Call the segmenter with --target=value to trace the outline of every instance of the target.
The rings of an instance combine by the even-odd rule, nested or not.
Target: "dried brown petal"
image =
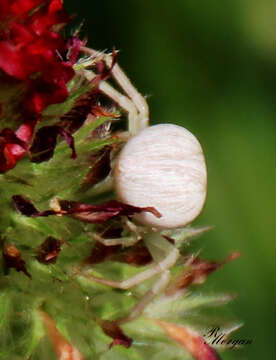
[[[15,195],[12,197],[15,209],[24,216],[34,217],[56,215],[68,215],[84,222],[91,223],[101,223],[117,216],[131,216],[136,213],[140,213],[144,211],[153,213],[156,217],[161,217],[161,215],[154,207],[144,207],[142,208],[129,205],[115,200],[111,200],[107,202],[96,205],[92,205],[73,201],[63,200],[59,200],[60,211],[52,210],[48,210],[39,212],[29,200],[20,195]]]
[[[106,146],[94,155],[92,157],[90,160],[91,163],[93,163],[91,170],[88,173],[84,181],[84,186],[86,187],[90,187],[95,185],[106,178],[110,172],[111,168],[110,161],[110,155],[112,148],[113,147],[107,146]]]
[[[221,262],[216,262],[214,261],[210,262],[202,260],[198,257],[193,260],[189,267],[189,269],[184,271],[175,281],[172,285],[166,292],[167,295],[172,295],[178,291],[182,289],[187,288],[189,285],[194,284],[203,283],[208,275],[221,267],[225,264],[239,257],[241,253],[234,252],[223,261]]]
[[[7,268],[13,268],[18,272],[22,271],[26,275],[30,278],[32,278],[30,274],[27,270],[25,265],[25,261],[21,258],[21,254],[19,250],[14,246],[13,245],[5,244],[4,246],[2,256],[3,254],[3,259],[4,263]]]
[[[117,216],[131,216],[136,213],[140,213],[144,211],[153,213],[156,217],[161,217],[161,214],[157,210],[152,207],[145,207],[141,208],[122,203],[115,200],[111,200],[107,202],[96,205],[92,205],[70,201],[65,200],[61,200],[59,203],[61,207],[63,213],[71,216],[84,222],[91,223],[99,223],[104,222],[108,220]]]
[[[57,213],[57,212],[52,210],[48,210],[41,212],[37,210],[31,202],[27,199],[20,195],[15,195],[12,197],[14,206],[17,211],[23,215],[30,217],[38,217],[43,216],[41,217],[58,214]]]
[[[71,134],[77,131],[83,125],[91,111],[94,105],[97,103],[98,99],[99,92],[97,88],[93,87],[90,91],[81,96],[76,102],[73,107],[69,112],[62,116],[59,125],[67,130]]]
[[[195,360],[219,360],[220,358],[216,351],[211,347],[205,343],[204,338],[200,336],[200,335],[190,328],[157,320],[156,322],[165,332],[170,338],[177,342],[183,347],[192,355]]]
[[[163,237],[164,238],[170,243],[174,245],[175,244],[175,240],[172,238],[166,235],[162,235]]]
[[[41,128],[37,131],[32,145],[30,149],[31,155],[31,161],[39,163],[45,161],[49,160],[53,156],[55,148],[57,144],[57,140],[58,134],[65,140],[72,150],[71,158],[74,159],[76,158],[76,153],[74,143],[74,139],[72,135],[66,130],[62,127],[58,125],[54,125],[52,126],[45,126]]]
[[[131,247],[125,249],[120,245],[105,245],[99,242],[96,242],[93,248],[91,255],[86,259],[85,263],[92,265],[96,264],[101,263],[107,260],[115,261],[137,266],[143,266],[147,265],[153,261],[152,257],[148,249],[145,245],[143,241],[140,241]]]
[[[148,249],[142,240],[137,243],[123,252],[117,255],[112,256],[112,260],[113,260],[125,263],[132,265],[140,266],[144,266],[147,265],[152,262],[153,259]]]
[[[120,238],[122,234],[123,230],[123,228],[121,222],[115,220],[107,226],[105,225],[107,224],[99,224],[97,227],[97,231],[103,239],[113,239]]]
[[[92,265],[104,262],[105,261],[110,258],[121,249],[121,245],[118,245],[106,246],[99,242],[96,242],[92,250],[92,252],[90,256],[86,259],[85,263],[88,264]]]
[[[130,347],[132,343],[132,339],[125,335],[121,328],[117,325],[117,323],[113,321],[103,320],[99,320],[99,324],[106,335],[107,335],[114,339],[110,345],[110,348],[116,345],[120,345],[125,347],[128,348]]]
[[[81,354],[77,348],[76,348],[71,344],[66,339],[57,329],[55,323],[51,317],[46,313],[42,311],[40,313],[43,319],[44,324],[47,330],[52,343],[58,357],[58,360],[83,360],[83,358]]]
[[[44,264],[51,264],[56,262],[58,256],[61,249],[62,242],[52,237],[47,237],[45,240],[38,249],[36,257],[36,259],[40,262]]]

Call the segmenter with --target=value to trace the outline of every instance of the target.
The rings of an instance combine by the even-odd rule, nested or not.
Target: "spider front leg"
[[[106,95],[112,99],[124,110],[128,113],[128,129],[132,136],[149,125],[149,110],[148,105],[145,99],[132,84],[121,68],[116,62],[112,68],[112,57],[109,55],[86,47],[82,47],[81,50],[86,53],[96,58],[104,60],[107,66],[111,69],[111,73],[114,79],[125,93],[126,95],[122,94],[105,81],[101,81],[98,88]],[[84,73],[88,80],[92,80],[96,75],[93,71],[86,69]]]
[[[154,262],[149,268],[137,274],[132,277],[122,281],[117,281],[105,279],[93,276],[88,272],[82,272],[77,275],[83,276],[91,280],[101,284],[125,290],[133,287],[151,278],[156,275],[160,274],[169,270],[173,266],[174,266],[180,255],[179,251],[175,246],[171,244],[158,233],[154,233],[152,232],[143,238],[148,248],[152,255]]]
[[[122,217],[122,221],[123,229],[122,236],[121,236],[117,238],[105,238],[103,233],[88,233],[89,236],[94,240],[104,245],[105,246],[110,246],[121,245],[124,247],[130,247],[134,245],[138,242],[142,240],[142,237],[145,232],[145,228],[141,226],[139,226],[135,224],[130,220],[126,217]]]

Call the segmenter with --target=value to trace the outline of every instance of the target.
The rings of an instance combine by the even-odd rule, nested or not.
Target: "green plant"
[[[25,1],[3,2],[0,50],[1,110],[0,155],[1,212],[0,223],[2,254],[2,265],[0,307],[0,359],[155,359],[220,359],[217,351],[204,342],[203,335],[211,325],[223,327],[225,333],[229,334],[237,327],[230,323],[223,324],[223,319],[208,316],[209,309],[226,303],[232,298],[226,295],[205,294],[197,289],[204,282],[208,274],[222,266],[225,262],[203,261],[192,245],[192,239],[207,231],[208,227],[194,228],[184,222],[182,227],[166,229],[165,225],[153,229],[149,224],[136,222],[137,214],[150,213],[157,217],[161,216],[154,204],[139,206],[118,201],[114,187],[113,171],[122,147],[132,135],[148,125],[147,109],[144,114],[137,105],[135,117],[131,111],[135,106],[131,94],[131,84],[127,86],[127,95],[121,95],[105,81],[120,70],[119,82],[125,76],[117,64],[116,53],[108,55],[88,49],[76,34],[65,42],[58,32],[69,19],[62,9],[61,1]],[[122,118],[126,110],[129,115],[129,131],[124,130]],[[239,254],[233,253],[226,261],[236,258]],[[146,107],[144,98],[135,91],[141,101]]]

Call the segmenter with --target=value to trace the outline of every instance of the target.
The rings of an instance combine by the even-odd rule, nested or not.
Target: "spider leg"
[[[136,108],[135,106],[130,99],[122,94],[105,81],[102,80],[99,85],[99,90],[110,98],[118,104],[122,109],[128,113],[128,123],[129,121],[128,129],[130,133],[134,133],[135,129],[133,129],[133,124],[135,124],[138,117],[138,113]],[[86,78],[90,81],[92,81],[97,75],[91,70],[83,70],[83,72]]]
[[[135,224],[129,219],[126,217],[122,217],[122,221],[123,227],[125,231],[125,235],[122,236],[117,238],[104,238],[101,233],[89,232],[87,233],[91,238],[100,243],[101,243],[106,246],[122,245],[124,247],[130,247],[134,245],[138,242],[142,240],[143,233],[145,232],[144,228]]]
[[[153,256],[154,260],[158,257],[160,260],[152,265],[147,269],[125,280],[121,281],[117,281],[100,278],[89,274],[84,272],[78,274],[98,283],[102,284],[116,288],[123,289],[128,289],[137,285],[154,276],[162,273],[168,270],[175,264],[178,259],[180,255],[178,249],[174,246],[168,243],[167,240],[161,238],[160,236],[157,238],[153,236],[152,238],[144,239],[148,247],[150,251]],[[158,252],[167,250],[166,255],[161,259],[160,253],[156,256]],[[159,241],[158,245],[152,243],[157,241],[156,240],[160,240]],[[157,252],[153,250],[155,246],[157,248]]]
[[[124,318],[117,320],[118,324],[121,324],[132,320],[136,318],[141,314],[142,314],[147,305],[151,302],[153,298],[164,290],[165,290],[170,280],[171,276],[171,274],[169,270],[165,270],[160,276],[149,291],[146,292],[146,293],[140,300],[133,308],[128,316]]]
[[[111,70],[111,73],[118,85],[123,89],[127,96],[121,94],[106,82],[102,80],[99,86],[100,90],[120,105],[124,110],[128,112],[129,124],[129,133],[134,134],[148,126],[149,120],[149,110],[148,105],[145,99],[132,84],[128,78],[119,65],[115,63]],[[109,55],[86,47],[82,47],[81,50],[93,56],[103,58],[107,66],[111,69],[112,63],[112,57]],[[85,71],[85,75],[89,80],[95,76],[94,72],[89,71]]]
[[[118,238],[114,238],[108,239],[101,237],[102,236],[96,233],[89,233],[90,236],[96,241],[101,243],[106,246],[123,245],[124,247],[128,247],[132,246],[136,243],[142,239],[137,236],[133,235]]]

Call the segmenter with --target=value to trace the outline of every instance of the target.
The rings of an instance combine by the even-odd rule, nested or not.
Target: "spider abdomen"
[[[163,216],[158,219],[153,214],[143,213],[135,216],[135,219],[144,224],[159,228],[173,228],[182,227],[194,220],[200,213],[205,201],[206,196],[207,174],[204,156],[200,144],[193,134],[181,126],[170,124],[161,124],[149,127],[143,130],[135,136],[131,138],[120,153],[115,169],[115,186],[118,197],[123,201],[129,204],[142,207],[149,206],[155,207]]]

